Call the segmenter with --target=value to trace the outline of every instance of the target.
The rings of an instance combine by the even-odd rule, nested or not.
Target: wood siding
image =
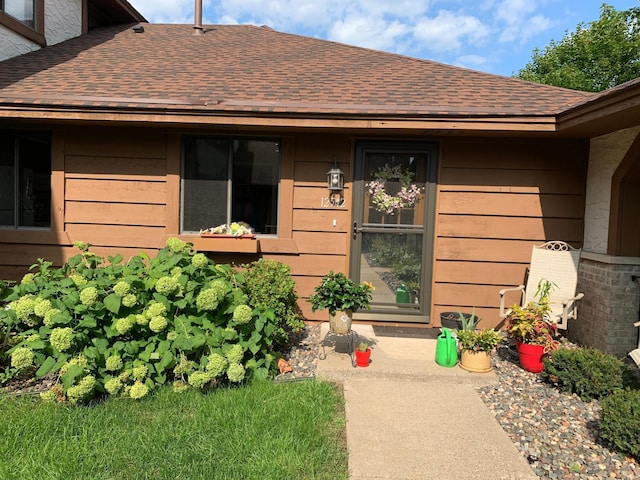
[[[585,142],[569,141],[455,139],[442,142],[434,274],[433,323],[438,325],[442,311],[470,311],[475,307],[484,327],[498,325],[499,289],[523,284],[533,246],[549,240],[564,240],[580,248],[583,236],[583,219],[588,146]],[[513,295],[507,303],[514,303],[520,299]]]

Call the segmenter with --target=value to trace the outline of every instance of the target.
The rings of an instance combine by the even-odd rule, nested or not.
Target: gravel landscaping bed
[[[637,461],[609,450],[598,440],[600,406],[598,401],[584,402],[577,396],[563,393],[543,382],[537,374],[530,373],[521,368],[509,350],[504,347],[494,358],[494,368],[500,383],[479,390],[479,395],[518,449],[529,462],[533,471],[541,479],[640,479],[640,466]],[[317,353],[320,340],[320,325],[312,325],[292,339],[290,350],[283,354],[293,367],[293,372],[277,376],[282,381],[314,377],[317,364]]]

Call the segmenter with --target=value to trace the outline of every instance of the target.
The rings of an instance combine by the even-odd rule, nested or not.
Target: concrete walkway
[[[326,340],[327,359],[318,361],[317,374],[319,378],[340,381],[344,387],[350,479],[359,480],[391,479],[396,480],[455,480],[538,479],[481,399],[475,389],[498,382],[493,373],[473,374],[458,367],[446,368],[435,364],[436,329],[430,338],[412,338],[375,335],[373,327],[366,325],[353,325],[359,341],[366,340],[372,346],[371,365],[366,368],[353,368],[346,347],[346,336],[329,335]],[[321,333],[323,339],[328,329],[328,323],[323,323]]]

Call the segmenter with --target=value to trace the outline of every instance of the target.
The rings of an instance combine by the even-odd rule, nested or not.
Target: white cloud
[[[424,47],[435,52],[439,52],[459,50],[463,45],[463,39],[473,43],[482,42],[490,33],[489,28],[485,25],[477,18],[469,15],[459,14],[444,10],[439,12],[437,16],[432,18],[423,18],[417,22],[414,33],[414,38],[423,44]]]
[[[502,0],[496,7],[495,19],[499,29],[501,30],[498,41],[503,43],[512,42],[523,44],[535,36],[549,29],[553,23],[550,19],[541,14],[535,14],[538,9],[538,3],[534,0]]]
[[[337,21],[332,27],[328,33],[328,38],[340,42],[375,49],[398,51],[398,44],[402,38],[410,32],[410,27],[397,21],[386,22],[383,18],[377,17],[367,17],[353,16],[342,20]]]
[[[491,62],[485,56],[472,54],[470,55],[463,55],[456,58],[454,65],[466,68],[478,69],[485,66]]]

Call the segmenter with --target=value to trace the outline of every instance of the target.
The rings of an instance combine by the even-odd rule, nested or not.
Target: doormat
[[[440,332],[440,329],[434,328],[419,328],[405,327],[381,326],[373,325],[374,335],[381,337],[394,337],[415,338],[436,339]]]

